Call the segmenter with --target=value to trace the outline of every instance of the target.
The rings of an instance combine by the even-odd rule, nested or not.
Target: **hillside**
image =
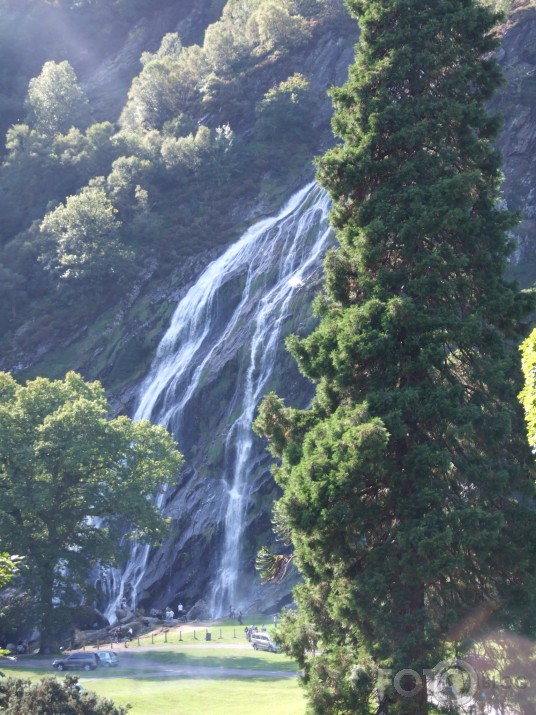
[[[331,145],[329,86],[343,83],[358,35],[340,0],[236,0],[104,2],[86,3],[3,0],[1,27],[6,70],[0,78],[0,119],[8,137],[0,171],[1,367],[23,380],[38,375],[61,376],[70,368],[103,382],[117,412],[134,413],[140,387],[175,308],[205,269],[259,219],[277,214],[288,198],[314,177],[313,158]],[[172,535],[164,547],[148,554],[147,577],[139,585],[142,603],[161,605],[180,592],[190,605],[211,591],[225,531],[221,482],[225,441],[233,423],[233,399],[243,372],[244,346],[235,342],[211,366],[187,411],[181,446],[188,464],[178,484],[170,487],[164,505],[172,519]],[[503,27],[500,59],[507,81],[493,104],[505,119],[500,144],[505,160],[504,200],[523,217],[514,235],[518,247],[510,271],[527,287],[536,277],[536,101],[536,7],[527,0],[515,0]],[[260,439],[252,448],[242,571],[252,580],[255,550],[270,534],[269,506],[276,492]],[[305,405],[312,393],[280,346],[276,369],[269,386]],[[310,291],[303,291],[290,313],[282,335],[311,326]],[[244,279],[239,277],[225,295],[227,315],[240,299]],[[263,598],[273,603],[287,598],[289,589]],[[311,290],[318,286],[318,272],[309,283]],[[258,598],[257,584],[247,598]]]
[[[154,286],[181,285],[201,265],[197,257],[233,241],[251,220],[275,208],[288,194],[288,186],[297,187],[312,176],[311,158],[330,142],[328,86],[344,78],[356,30],[346,19],[341,2],[325,8],[312,2],[307,16],[295,14],[296,22],[284,25],[285,15],[261,18],[261,31],[255,24],[263,3],[232,3],[220,21],[211,25],[204,46],[186,45],[176,30],[189,37],[202,35],[206,18],[199,4],[186,17],[184,8],[134,18],[126,40],[89,75],[79,81],[69,64],[50,64],[34,83],[33,99],[26,102],[26,121],[9,129],[6,154],[0,174],[4,284],[3,367],[27,375],[53,371],[60,375],[67,367],[61,356],[82,328],[86,334],[98,322],[95,335],[84,335],[84,344],[69,351],[68,362],[88,376],[99,376],[111,387],[139,375],[153,347],[152,336],[161,330],[172,306],[161,306],[160,322],[137,334],[139,356],[129,359],[134,365],[117,367],[110,379],[106,372],[120,361],[125,335],[112,327],[120,320],[122,325],[138,294],[143,298]],[[93,203],[93,209],[110,218],[108,228],[115,241],[88,239],[83,230],[69,235],[69,224]],[[58,123],[55,118],[40,115],[46,100],[62,102],[67,116]],[[137,70],[121,110],[117,115],[117,92]],[[78,192],[80,197],[69,212],[65,198]],[[252,38],[237,41],[247,24]],[[103,329],[108,333],[104,355],[100,341]],[[241,15],[233,15],[233,5],[245,7]],[[136,299],[135,313],[145,312],[142,303]],[[177,262],[184,268],[177,276],[172,273]],[[69,84],[73,96],[61,99]],[[100,359],[85,362],[96,350]],[[83,264],[74,256],[82,250]]]

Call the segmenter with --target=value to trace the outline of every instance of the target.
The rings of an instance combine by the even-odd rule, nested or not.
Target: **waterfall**
[[[274,369],[283,326],[289,315],[293,297],[319,267],[330,237],[327,217],[330,203],[327,196],[313,181],[292,197],[278,215],[258,222],[247,230],[240,239],[209,265],[177,305],[169,326],[161,341],[148,374],[140,387],[133,420],[147,419],[165,426],[172,431],[180,447],[185,408],[193,400],[212,361],[238,334],[245,335],[243,349],[246,358],[242,377],[238,382],[229,412],[233,417],[226,436],[222,474],[214,476],[225,481],[225,498],[220,506],[224,531],[220,563],[212,585],[212,609],[219,616],[232,605],[236,606],[245,512],[250,496],[248,477],[254,436],[251,427],[255,412]],[[133,607],[146,568],[150,547],[134,543],[123,574],[115,575],[113,593],[106,616],[111,619],[128,583]],[[228,315],[221,316],[222,293],[228,283],[239,279],[244,282],[240,297]],[[162,508],[165,498],[165,489],[156,498],[157,505]]]

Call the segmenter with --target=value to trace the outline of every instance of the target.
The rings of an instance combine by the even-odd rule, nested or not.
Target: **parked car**
[[[103,667],[112,667],[117,666],[119,661],[118,656],[116,652],[112,650],[103,650],[97,652],[97,656],[99,661],[99,665]]]
[[[99,665],[99,661],[95,653],[83,652],[76,652],[64,658],[55,659],[52,664],[53,668],[59,671],[70,670],[78,670],[82,669],[87,671],[96,669]]]
[[[264,650],[272,652],[277,652],[278,648],[276,644],[271,640],[270,636],[266,633],[260,632],[251,634],[251,641],[252,645],[255,650]]]

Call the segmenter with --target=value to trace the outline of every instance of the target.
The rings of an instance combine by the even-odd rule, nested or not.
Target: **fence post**
[[[138,634],[137,641],[137,645],[140,646],[140,638]]]
[[[196,635],[196,631],[194,628],[194,639],[197,640],[198,640],[197,636]]]
[[[222,632],[222,628],[220,628],[220,632],[219,639],[223,639]]]
[[[182,632],[180,629],[179,634],[179,641],[180,641],[184,640],[182,638]]]
[[[237,638],[236,634],[236,630],[234,627],[233,629],[233,638]]]
[[[164,632],[165,639],[164,637],[164,640],[166,644],[167,642],[168,630],[166,629]]]
[[[154,646],[154,635],[152,632],[151,637],[152,643]]]

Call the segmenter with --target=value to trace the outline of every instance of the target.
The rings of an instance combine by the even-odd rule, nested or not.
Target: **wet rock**
[[[209,607],[205,600],[201,599],[194,604],[194,605],[187,613],[186,617],[187,621],[206,620],[211,620],[211,612]]]

